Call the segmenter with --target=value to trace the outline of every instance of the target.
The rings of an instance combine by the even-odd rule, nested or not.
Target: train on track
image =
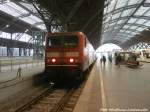
[[[96,60],[95,55],[95,51],[93,47],[89,41],[88,40],[85,34],[81,32],[66,32],[62,33],[48,33],[46,37],[45,59],[45,72],[49,74],[52,77],[56,77],[54,78],[61,77],[71,77],[75,78],[79,77],[81,80],[83,77],[83,72],[87,70],[92,64]]]

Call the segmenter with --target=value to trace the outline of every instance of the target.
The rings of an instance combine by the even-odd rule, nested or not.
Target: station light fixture
[[[5,27],[7,28],[11,26],[7,24]]]
[[[29,29],[27,29],[26,28],[25,33],[29,31]]]

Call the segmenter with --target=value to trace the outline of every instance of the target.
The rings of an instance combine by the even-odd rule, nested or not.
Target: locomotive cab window
[[[78,44],[78,37],[76,36],[50,36],[52,37],[48,37],[47,44],[48,47],[76,47]]]

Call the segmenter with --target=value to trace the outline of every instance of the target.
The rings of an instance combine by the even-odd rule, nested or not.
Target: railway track
[[[52,87],[48,89],[46,89],[43,93],[38,96],[37,96],[30,101],[26,104],[20,107],[15,110],[11,110],[10,112],[72,112],[74,107],[76,103],[78,98],[80,95],[82,89],[81,88],[83,87],[83,83],[82,86],[77,87],[77,86],[70,87],[66,89],[67,88],[58,88]]]
[[[30,101],[26,101],[26,104],[23,104],[19,107],[11,108],[13,109],[8,109],[8,112],[72,112],[82,91],[87,79],[88,79],[88,76],[91,70],[92,66],[91,66],[89,70],[85,73],[88,74],[84,81],[81,84],[81,81],[78,82],[76,81],[70,84],[62,84],[64,85],[58,84],[52,84],[42,92],[41,91],[37,97],[37,95],[32,97]]]

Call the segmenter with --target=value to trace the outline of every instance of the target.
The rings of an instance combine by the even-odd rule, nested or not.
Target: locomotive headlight
[[[71,57],[69,60],[70,63],[73,63],[74,61],[73,57],[72,59]]]
[[[51,61],[54,63],[56,62],[56,59],[54,58],[53,57]]]

